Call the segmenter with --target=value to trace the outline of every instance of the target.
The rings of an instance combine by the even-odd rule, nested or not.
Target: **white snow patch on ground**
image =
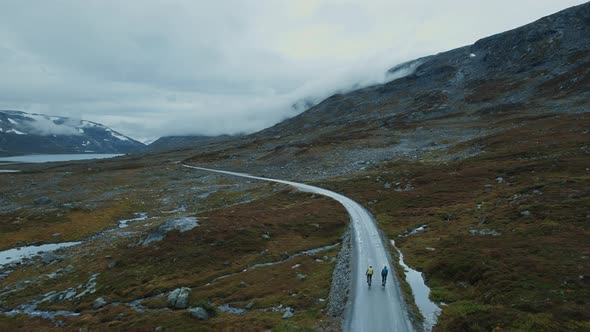
[[[20,170],[0,170],[0,173],[14,173],[21,172]]]
[[[12,124],[17,125],[18,123],[12,119],[10,118],[8,118],[8,121]]]
[[[124,228],[128,227],[128,223],[130,222],[143,221],[147,220],[149,218],[147,214],[148,213],[142,212],[140,213],[136,213],[134,214],[138,216],[135,218],[120,220],[119,221],[119,228]]]
[[[118,133],[111,131],[110,131],[112,136],[120,140],[124,141],[128,141],[130,140],[126,137]]]
[[[58,249],[77,245],[82,242],[64,242],[66,243],[45,244],[47,245],[34,246],[20,247],[3,251],[0,252],[0,267],[6,264],[23,260],[23,259],[35,256],[45,252],[49,252],[54,251]]]
[[[472,53],[469,55],[469,56],[473,58],[474,57],[476,57],[476,54]]]

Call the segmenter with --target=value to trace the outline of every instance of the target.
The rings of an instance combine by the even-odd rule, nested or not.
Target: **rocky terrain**
[[[226,135],[216,136],[201,136],[198,135],[194,136],[166,136],[160,138],[148,145],[147,150],[154,152],[178,149],[198,146],[205,143],[215,142],[234,139],[238,139],[239,138]]]
[[[65,117],[36,114],[14,111],[0,111],[0,156],[28,154],[66,154],[89,153],[126,153],[143,151],[145,145],[105,126],[94,122],[83,120],[77,120]]]
[[[472,45],[417,60],[391,70],[405,70],[407,74],[388,83],[330,97],[295,117],[263,131],[234,140],[208,141],[174,150],[92,162],[15,165],[22,173],[0,174],[0,249],[44,243],[83,241],[79,245],[0,267],[0,328],[15,329],[182,330],[338,330],[346,293],[329,287],[346,288],[347,213],[335,202],[277,185],[198,172],[181,167],[182,162],[312,183],[347,195],[370,209],[387,238],[394,239],[407,264],[424,273],[432,298],[443,309],[434,331],[585,331],[590,329],[589,300],[590,132],[590,3],[569,9],[520,28],[477,41]],[[411,288],[404,284],[408,302],[412,306]],[[398,267],[399,280],[404,281],[403,271]]]

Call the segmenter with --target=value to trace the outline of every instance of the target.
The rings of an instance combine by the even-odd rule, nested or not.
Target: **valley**
[[[99,160],[4,165],[9,172],[0,172],[0,251],[39,245],[75,242],[80,244],[0,265],[0,330],[85,330],[178,331],[190,330],[355,331],[374,326],[376,331],[400,324],[396,330],[439,331],[589,331],[590,218],[590,2],[460,48],[415,60],[390,70],[412,69],[394,80],[344,93],[337,93],[293,117],[253,134],[213,138],[176,136],[161,140],[161,149]],[[417,303],[400,260],[400,252],[404,263],[423,277],[434,308],[424,317],[423,303]],[[367,264],[375,264],[379,273],[382,260],[391,265],[389,288],[368,290],[362,279]],[[387,295],[376,300],[368,292],[378,290]]]

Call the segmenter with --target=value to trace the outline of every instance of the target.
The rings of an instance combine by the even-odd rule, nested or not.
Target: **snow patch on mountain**
[[[15,129],[11,129],[5,132],[9,133],[13,133],[19,135],[27,135],[26,133],[19,131]]]
[[[17,111],[8,111],[0,110],[0,154],[61,153],[83,153],[92,151],[98,153],[127,153],[140,151],[144,149],[145,145],[103,125],[91,121],[57,116],[51,116],[40,114],[34,114]]]

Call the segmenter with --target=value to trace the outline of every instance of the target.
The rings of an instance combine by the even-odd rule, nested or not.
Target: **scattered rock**
[[[184,309],[188,307],[188,299],[190,295],[191,289],[187,287],[181,287],[183,288],[178,288],[171,292],[169,295],[167,300],[170,306],[171,306],[178,309]]]
[[[266,239],[270,239],[270,237],[269,233],[264,233],[263,235],[262,233],[262,238]]]
[[[521,216],[525,216],[526,217],[531,215],[530,211],[526,210],[527,211],[521,211],[520,214]]]
[[[77,293],[74,289],[70,288],[71,289],[68,289],[63,298],[63,300],[69,300],[73,299],[76,295]]]
[[[197,219],[193,217],[185,217],[166,222],[154,228],[145,240],[140,243],[146,245],[155,242],[163,240],[168,233],[174,230],[181,232],[185,232],[190,230],[198,226]]]
[[[109,263],[107,267],[109,269],[111,269],[117,266],[118,265],[118,261],[113,261]]]
[[[94,309],[98,309],[103,307],[108,303],[103,299],[105,298],[99,297],[94,301],[93,306]]]
[[[52,233],[52,237],[57,238],[57,237],[61,237],[61,233],[54,233],[53,235]]]
[[[307,276],[300,273],[296,273],[298,274],[296,275],[299,280],[304,280],[308,277]]]
[[[47,265],[50,265],[60,261],[64,258],[58,255],[53,252],[47,252],[43,254],[42,258],[41,258],[43,263]]]
[[[241,287],[246,287],[250,285],[246,282],[244,281],[241,281],[239,285]]]
[[[247,311],[246,309],[234,307],[228,304],[225,304],[220,306],[219,305],[218,309],[223,312],[240,315],[246,313]]]
[[[404,187],[403,191],[410,191],[415,189],[415,187],[411,186],[413,185],[408,184]]]
[[[38,205],[45,205],[50,203],[53,201],[48,197],[44,196],[34,200],[33,203],[33,204]]]
[[[291,307],[287,307],[285,310],[284,315],[283,313],[282,319],[287,319],[293,317],[294,313],[294,311]]]
[[[336,259],[336,263],[332,275],[332,282],[329,294],[329,298],[327,310],[332,317],[343,317],[345,310],[349,292],[351,285],[351,262],[352,260],[351,231],[350,227],[343,235],[341,248]]]
[[[209,315],[205,309],[201,307],[195,307],[197,308],[192,308],[188,309],[188,311],[193,318],[196,318],[200,320],[205,320],[209,319]]]
[[[392,186],[392,184],[388,182],[384,184],[384,189],[390,189]]]
[[[473,230],[469,230],[469,234],[472,235],[488,235],[497,236],[501,234],[497,232],[497,231],[489,229],[475,230],[471,229]]]
[[[255,304],[255,302],[253,301],[250,302],[244,307],[248,310],[252,309]]]
[[[503,177],[497,177],[496,180],[497,183],[503,183],[504,181]]]

